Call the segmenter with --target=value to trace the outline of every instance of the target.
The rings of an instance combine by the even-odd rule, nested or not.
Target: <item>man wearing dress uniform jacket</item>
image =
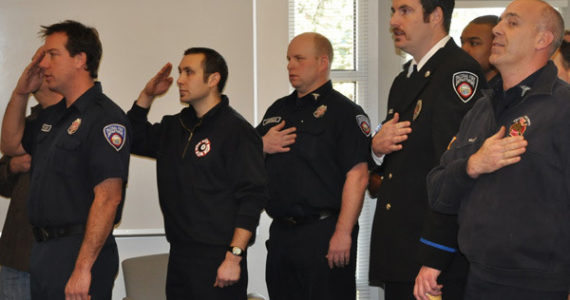
[[[100,82],[96,81],[102,49],[97,30],[74,21],[67,21],[44,27],[42,33],[45,38],[45,43],[39,55],[35,57],[22,74],[7,106],[2,128],[2,151],[9,156],[28,153],[32,156],[30,194],[28,199],[29,215],[37,243],[32,248],[30,264],[32,299],[111,299],[113,285],[118,269],[118,252],[114,237],[111,233],[114,225],[120,221],[123,198],[128,175],[130,152],[130,132],[126,115],[113,101],[103,94]],[[64,96],[63,100],[43,110],[34,121],[25,122],[26,105],[30,94],[39,88],[44,79],[49,89]]]
[[[434,213],[429,208],[425,183],[427,172],[436,165],[456,131],[464,115],[473,105],[479,96],[479,90],[486,85],[485,78],[478,63],[455,44],[448,34],[454,4],[454,0],[393,0],[390,24],[395,46],[411,55],[413,59],[404,65],[403,71],[395,78],[389,94],[387,116],[372,142],[373,157],[383,178],[379,191],[371,238],[370,284],[384,287],[387,300],[416,299],[427,299],[428,295],[440,295],[443,291],[443,299],[461,299],[464,288],[467,266],[465,258],[458,253],[456,236],[457,230],[456,217]]]
[[[266,280],[270,298],[274,300],[286,300],[355,299],[356,248],[358,232],[357,220],[361,210],[364,193],[368,178],[367,164],[370,150],[370,128],[368,119],[362,108],[335,90],[329,77],[333,54],[332,45],[327,38],[317,33],[304,33],[297,36],[290,42],[287,52],[289,80],[296,91],[278,100],[269,107],[257,129],[262,136],[269,181],[270,198],[266,210],[273,219],[267,244]]]

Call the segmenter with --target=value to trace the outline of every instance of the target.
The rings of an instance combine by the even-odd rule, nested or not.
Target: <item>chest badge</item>
[[[453,74],[452,81],[453,87],[456,93],[459,97],[461,101],[465,103],[469,102],[475,94],[477,89],[479,79],[477,75],[473,73],[467,71],[457,72],[457,73]]]
[[[52,127],[52,125],[50,124],[43,123],[45,124],[42,124],[41,130],[42,132],[46,132],[46,133],[51,131]]]
[[[121,150],[125,143],[124,143],[126,135],[126,127],[120,124],[109,124],[103,128],[103,133],[108,143],[117,151]]]
[[[206,155],[210,152],[211,148],[211,144],[208,138],[206,138],[196,144],[195,149],[195,153],[197,157],[202,157]]]
[[[313,116],[316,118],[320,118],[325,115],[325,114],[327,110],[327,106],[325,105],[321,105],[313,112]]]
[[[521,116],[513,121],[512,125],[509,128],[509,133],[508,131],[509,136],[523,136],[527,129],[531,124],[530,119],[526,116]]]
[[[356,118],[357,123],[359,127],[365,136],[369,137],[371,133],[370,122],[367,116],[365,115],[357,115]]]
[[[423,103],[421,99],[419,100],[418,100],[414,109],[413,116],[413,121],[415,121],[419,115],[422,109],[422,105]]]
[[[71,135],[75,133],[76,133],[80,126],[82,121],[81,118],[77,118],[77,119],[73,121],[71,125],[68,127],[67,132],[70,136]],[[43,130],[44,129],[42,125],[42,132]],[[51,130],[51,125],[50,128]]]

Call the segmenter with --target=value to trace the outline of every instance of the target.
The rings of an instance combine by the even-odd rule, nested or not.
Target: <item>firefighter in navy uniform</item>
[[[412,55],[413,59],[404,65],[404,69],[395,79],[389,93],[387,116],[380,129],[373,138],[372,146],[374,159],[380,166],[375,171],[383,176],[379,191],[371,238],[370,285],[385,287],[386,300],[416,299],[427,299],[427,294],[440,295],[443,284],[443,299],[461,299],[467,273],[467,263],[464,257],[457,252],[457,230],[456,217],[433,213],[428,206],[426,186],[426,175],[438,162],[440,157],[456,132],[463,117],[479,97],[479,89],[487,85],[479,64],[455,44],[448,34],[454,0],[393,0],[390,24],[396,47]]]
[[[115,240],[111,233],[113,226],[120,220],[125,187],[127,181],[130,152],[130,138],[127,118],[123,111],[102,93],[101,83],[95,81],[102,49],[96,30],[74,21],[67,21],[44,27],[45,44],[41,53],[34,59],[21,76],[7,108],[2,129],[2,149],[6,154],[17,155],[26,152],[32,155],[29,207],[29,216],[37,242],[32,249],[30,264],[32,299],[111,299],[113,285],[118,269],[118,252]],[[65,96],[62,101],[43,110],[34,122],[24,124],[26,103],[30,93],[36,90],[44,79],[50,90]]]
[[[360,107],[332,88],[329,78],[330,63],[332,59],[332,46],[324,36],[314,33],[305,33],[294,38],[289,45],[287,56],[289,60],[288,68],[290,82],[296,90],[291,94],[278,100],[270,106],[257,130],[262,135],[266,157],[266,167],[269,177],[270,198],[266,210],[273,219],[267,244],[268,252],[266,271],[266,279],[270,298],[274,300],[285,299],[356,299],[355,283],[356,249],[358,230],[357,219],[362,206],[363,196],[368,177],[367,163],[370,149],[370,130],[368,118]]]

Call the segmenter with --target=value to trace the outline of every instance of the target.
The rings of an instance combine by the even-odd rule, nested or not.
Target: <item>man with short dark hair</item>
[[[191,48],[186,50],[178,67],[179,77],[177,81],[181,102],[188,106],[177,114],[164,116],[160,123],[151,124],[146,117],[155,98],[166,93],[174,79],[169,76],[173,65],[168,63],[148,82],[128,114],[133,128],[133,153],[156,159],[159,199],[165,222],[166,237],[171,245],[166,285],[166,294],[168,299],[246,300],[248,282],[246,249],[259,221],[260,213],[267,199],[266,185],[267,181],[263,163],[262,141],[250,124],[229,105],[228,97],[222,94],[228,75],[228,69],[224,58],[215,50],[207,48]]]
[[[492,29],[495,35],[490,61],[500,71],[501,81],[499,85],[487,91],[466,116],[448,151],[443,155],[440,164],[428,175],[428,193],[431,206],[442,213],[458,214],[459,230],[459,246],[470,262],[470,267],[465,300],[539,299],[544,300],[567,299],[570,285],[570,155],[570,136],[566,133],[570,125],[570,87],[558,78],[555,66],[548,60],[562,42],[564,23],[559,12],[543,0],[515,0],[504,10],[499,24]]]
[[[130,142],[127,118],[122,110],[102,93],[101,83],[95,81],[102,51],[98,35],[95,29],[74,21],[67,21],[44,27],[42,33],[46,39],[41,55],[37,56],[23,72],[8,104],[2,126],[2,151],[8,155],[18,155],[29,153],[32,157],[29,214],[36,241],[31,254],[31,277],[32,299],[111,299],[113,283],[118,270],[118,256],[116,243],[111,233],[113,226],[120,221],[123,196],[128,174]],[[29,94],[37,89],[45,79],[49,89],[64,96],[64,100],[42,111],[35,121],[25,123],[25,111]]]
[[[387,116],[380,129],[373,138],[372,144],[373,158],[379,166],[375,172],[384,177],[380,186],[371,237],[370,284],[384,287],[386,300],[418,299],[427,300],[428,294],[434,296],[442,294],[443,299],[460,299],[463,293],[468,264],[456,248],[456,217],[432,212],[429,207],[425,179],[428,172],[436,165],[458,127],[463,116],[473,105],[479,96],[479,89],[486,84],[481,68],[475,60],[457,46],[448,33],[455,0],[393,0],[390,24],[395,46],[413,57],[395,79],[389,94]]]
[[[482,68],[489,86],[493,86],[495,81],[499,81],[498,72],[494,66],[489,61],[489,57],[491,53],[491,49],[493,38],[493,33],[492,31],[493,27],[497,25],[499,18],[494,15],[485,15],[473,19],[464,29],[461,36],[461,42],[462,48],[478,62]]]

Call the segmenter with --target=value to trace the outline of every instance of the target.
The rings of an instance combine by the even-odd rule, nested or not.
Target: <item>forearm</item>
[[[122,180],[117,178],[108,179],[99,184],[95,189],[95,197],[90,209],[86,226],[85,234],[83,240],[75,266],[75,269],[84,272],[89,272],[98,256],[100,251],[112,230],[117,209],[122,199]]]
[[[344,186],[343,187],[341,208],[336,226],[336,231],[351,234],[353,228],[357,221],[362,208],[365,190],[368,183],[368,171],[367,164],[363,162],[358,164],[351,169],[347,174]]]
[[[466,168],[466,159],[459,159],[447,162],[443,159],[441,165],[433,169],[427,176],[427,183],[428,199],[431,206],[434,211],[449,214],[457,214],[460,204],[463,198],[472,188],[474,181],[467,173]],[[443,155],[450,155],[449,152]]]
[[[29,94],[21,94],[14,91],[6,108],[2,124],[0,149],[4,154],[12,156],[20,155],[26,153],[21,144],[25,127],[25,114],[29,97]]]
[[[150,108],[155,97],[156,96],[151,96],[145,93],[143,89],[139,95],[138,99],[136,100],[136,104],[141,107],[146,109]]]
[[[234,233],[230,246],[234,246],[244,250],[246,249],[249,242],[252,236],[252,232],[248,230],[241,228],[236,227],[238,228],[235,228]]]

